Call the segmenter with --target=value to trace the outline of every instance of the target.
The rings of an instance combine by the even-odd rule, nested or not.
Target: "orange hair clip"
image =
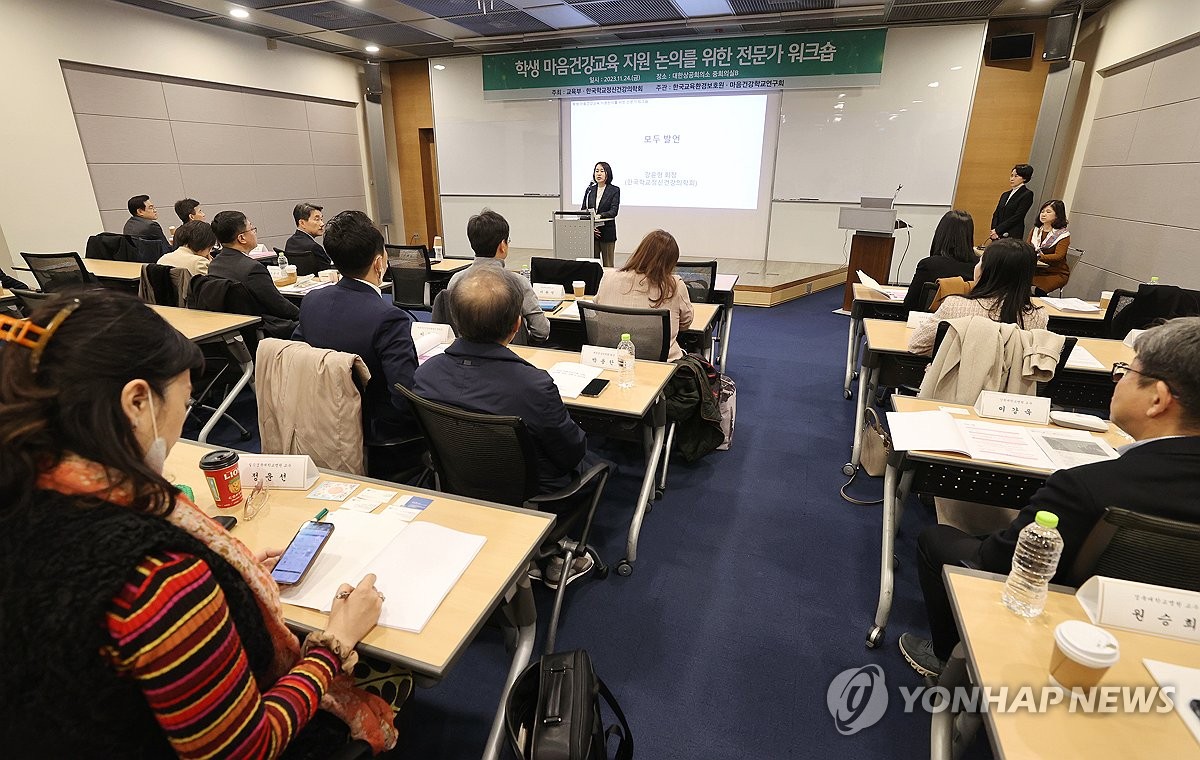
[[[57,312],[57,313],[45,327],[38,326],[28,319],[18,319],[0,314],[0,340],[13,343],[31,349],[31,371],[36,373],[41,356],[51,338],[61,325],[80,305],[79,299],[74,299]],[[29,336],[37,336],[36,339]]]

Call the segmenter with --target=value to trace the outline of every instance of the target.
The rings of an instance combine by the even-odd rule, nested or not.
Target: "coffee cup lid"
[[[1075,662],[1091,668],[1106,668],[1117,662],[1120,656],[1119,643],[1111,633],[1102,628],[1080,620],[1071,620],[1059,624],[1055,629],[1055,641],[1064,654]]]

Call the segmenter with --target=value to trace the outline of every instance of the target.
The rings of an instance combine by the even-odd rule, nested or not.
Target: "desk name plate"
[[[306,455],[282,455],[244,454],[239,455],[239,468],[243,491],[253,487],[263,480],[268,488],[287,490],[307,490],[317,480],[319,473],[311,458]]]
[[[533,283],[533,287],[536,297],[540,300],[562,300],[565,296],[565,289],[563,285],[559,284]]]
[[[619,358],[620,352],[615,348],[601,347],[589,345],[583,345],[581,352],[581,364],[614,370],[619,369]]]
[[[1093,623],[1100,625],[1153,635],[1178,639],[1200,644],[1200,593],[1095,575],[1084,584],[1075,595]]]
[[[984,390],[980,392],[974,407],[977,414],[981,417],[1006,420],[1015,420],[1040,424],[1048,424],[1050,417],[1051,398],[1005,393]]]

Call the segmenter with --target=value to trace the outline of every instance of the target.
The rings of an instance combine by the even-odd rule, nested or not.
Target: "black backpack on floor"
[[[607,739],[615,733],[620,739],[614,760],[631,760],[633,753],[633,739],[625,716],[606,685],[595,675],[590,658],[584,649],[546,655],[525,669],[514,684],[505,704],[505,722],[510,744],[519,760],[608,760]],[[620,722],[605,728],[601,714],[601,696]]]

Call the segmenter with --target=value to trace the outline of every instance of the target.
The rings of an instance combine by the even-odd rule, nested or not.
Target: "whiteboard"
[[[431,59],[430,73],[440,192],[444,195],[502,196],[507,195],[558,195],[560,191],[559,168],[559,109],[557,101],[487,101],[482,98],[482,62],[479,56]]]
[[[857,203],[861,196],[891,197],[901,183],[899,203],[949,205],[953,198],[986,28],[982,23],[931,27],[892,28],[888,30],[881,83],[878,87],[786,91],[782,99],[773,199]]]

